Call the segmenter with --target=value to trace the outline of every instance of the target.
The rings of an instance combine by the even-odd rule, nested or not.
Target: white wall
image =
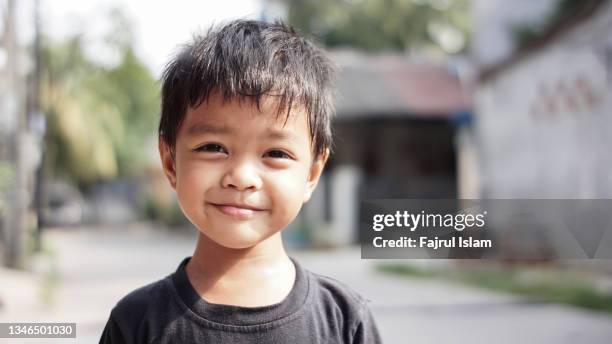
[[[481,181],[484,198],[612,198],[612,84],[610,76],[612,63],[612,6],[609,4],[590,20],[542,50],[504,71],[493,79],[478,86],[475,93],[476,133],[479,145],[482,176]]]

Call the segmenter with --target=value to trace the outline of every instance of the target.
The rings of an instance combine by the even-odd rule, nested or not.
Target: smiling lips
[[[258,212],[262,211],[264,210],[246,205],[227,203],[229,204],[219,204],[209,203],[217,209],[223,213],[227,215],[238,219],[245,220],[250,218]]]

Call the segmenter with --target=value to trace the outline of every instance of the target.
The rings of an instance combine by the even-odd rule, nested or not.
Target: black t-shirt
[[[246,343],[382,343],[366,299],[342,283],[332,278],[313,273],[305,269],[292,257],[296,272],[295,282],[290,292],[284,300],[276,304],[258,307],[244,307],[209,303],[200,297],[189,281],[184,267],[191,257],[187,257],[180,264],[175,272],[160,280],[135,290],[121,299],[113,309],[100,339],[100,343]]]

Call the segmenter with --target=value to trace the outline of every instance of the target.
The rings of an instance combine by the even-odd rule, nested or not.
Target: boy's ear
[[[158,142],[158,147],[164,173],[173,189],[176,189],[176,179],[175,160],[173,155],[170,150],[170,149],[161,137]]]
[[[315,161],[313,163],[310,169],[303,201],[304,204],[310,199],[316,187],[329,156],[329,149],[326,149],[324,153]]]

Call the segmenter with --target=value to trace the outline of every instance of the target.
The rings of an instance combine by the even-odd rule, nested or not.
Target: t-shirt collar
[[[298,311],[303,305],[307,299],[309,288],[309,284],[307,276],[302,266],[293,258],[289,257],[295,267],[295,280],[292,288],[288,295],[281,302],[270,305],[255,307],[246,307],[211,303],[201,298],[189,280],[185,268],[191,257],[186,257],[181,262],[172,277],[176,289],[182,301],[197,315],[211,321],[222,324],[238,326],[248,326],[272,322],[286,317]]]

